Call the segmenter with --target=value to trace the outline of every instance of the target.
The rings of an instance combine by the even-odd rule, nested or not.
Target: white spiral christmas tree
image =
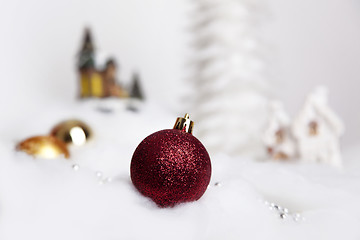
[[[245,154],[254,156],[263,151],[261,138],[266,118],[266,108],[267,100],[265,96],[267,85],[264,80],[264,65],[261,54],[261,46],[258,34],[258,27],[262,12],[262,5],[260,0],[194,0],[195,9],[193,17],[194,23],[192,27],[194,54],[192,61],[193,70],[192,80],[195,84],[194,89],[194,106],[192,114],[198,126],[196,135],[202,140],[211,153],[216,153],[220,152],[235,155]]]

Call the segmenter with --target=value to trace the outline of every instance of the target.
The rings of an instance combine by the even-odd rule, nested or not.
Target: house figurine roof
[[[91,68],[95,67],[95,63],[94,48],[91,35],[90,29],[86,28],[88,29],[85,29],[85,33],[84,38],[83,45],[79,54],[80,55],[79,57],[78,68],[81,69]]]

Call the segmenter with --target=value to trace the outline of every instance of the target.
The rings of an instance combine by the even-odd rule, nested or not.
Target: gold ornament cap
[[[186,132],[192,134],[194,123],[194,122],[190,120],[189,115],[187,112],[184,117],[178,117],[174,125],[173,129],[178,129]]]

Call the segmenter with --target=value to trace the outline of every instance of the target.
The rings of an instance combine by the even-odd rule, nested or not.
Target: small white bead
[[[78,171],[80,168],[81,167],[77,164],[73,164],[72,167],[72,168],[74,171]]]
[[[98,171],[97,170],[96,175],[99,179],[100,178],[103,176],[102,172]]]

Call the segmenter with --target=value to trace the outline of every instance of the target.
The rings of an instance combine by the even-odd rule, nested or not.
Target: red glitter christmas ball
[[[156,132],[144,139],[138,146],[133,155],[131,163],[131,179],[136,188],[144,195],[151,198],[159,207],[169,207],[179,203],[194,201],[198,200],[205,192],[209,183],[211,175],[211,164],[209,156],[205,148],[200,141],[191,134],[179,129],[170,129]]]

